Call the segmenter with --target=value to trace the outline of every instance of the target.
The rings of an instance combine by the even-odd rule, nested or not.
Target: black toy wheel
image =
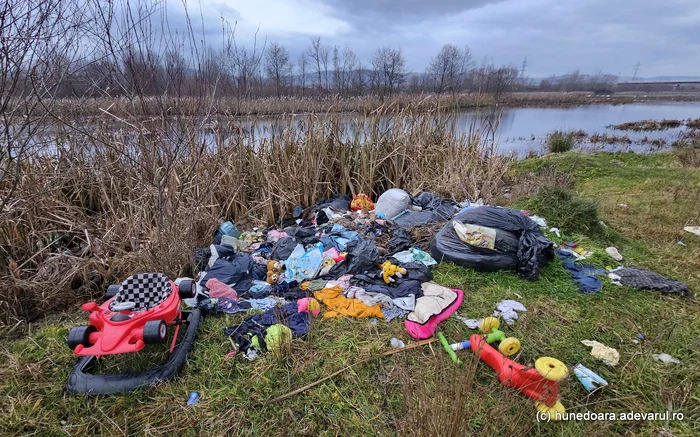
[[[79,345],[86,347],[92,346],[89,339],[90,334],[96,331],[96,327],[89,325],[84,325],[82,326],[77,326],[70,329],[67,339],[67,344],[70,349],[73,350]]]
[[[185,279],[180,281],[179,288],[179,297],[182,299],[187,299],[195,297],[195,287],[193,281],[189,279]]]
[[[165,341],[167,334],[167,329],[165,321],[149,321],[144,325],[143,336],[144,343],[149,344],[155,344],[162,343]]]
[[[106,291],[105,295],[106,299],[110,299],[114,297],[118,292],[121,286],[117,284],[112,284],[114,285],[109,285]]]

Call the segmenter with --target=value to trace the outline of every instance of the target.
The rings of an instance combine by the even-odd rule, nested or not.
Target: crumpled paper
[[[610,366],[614,366],[618,364],[620,359],[619,353],[616,349],[606,346],[603,344],[596,341],[588,340],[584,340],[580,342],[588,347],[592,347],[591,354],[592,356],[601,360],[606,364]]]

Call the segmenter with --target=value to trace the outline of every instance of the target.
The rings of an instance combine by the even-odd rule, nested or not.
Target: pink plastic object
[[[298,312],[309,312],[315,317],[319,315],[321,310],[319,302],[315,298],[302,298],[297,301],[298,308]]]
[[[439,323],[440,323],[457,311],[463,300],[463,291],[459,289],[451,289],[458,295],[456,300],[452,304],[447,307],[440,313],[432,317],[423,325],[405,319],[405,326],[409,334],[414,338],[420,340],[430,338],[434,333]]]

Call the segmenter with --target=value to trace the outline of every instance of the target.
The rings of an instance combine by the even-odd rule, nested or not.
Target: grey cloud
[[[574,1],[548,0],[401,0],[310,0],[323,7],[324,13],[349,25],[349,30],[340,30],[322,37],[324,43],[351,47],[365,64],[369,61],[375,49],[383,45],[402,47],[412,71],[422,71],[444,43],[470,46],[477,61],[487,56],[498,64],[512,63],[518,65],[528,57],[528,75],[540,77],[579,69],[585,73],[600,71],[630,76],[637,61],[642,63],[640,73],[644,76],[669,75],[700,75],[700,30],[700,2],[693,0],[578,0]],[[295,57],[311,44],[309,35],[269,28],[262,19],[260,35],[287,46]],[[208,42],[216,44],[214,36],[221,31],[220,16],[232,21],[241,15],[222,0],[217,1],[204,9]],[[237,35],[244,41],[247,36],[242,30]],[[309,11],[299,7],[299,16]],[[296,12],[287,19],[294,21]],[[305,7],[315,7],[307,1]]]
[[[336,17],[353,21],[367,19],[380,20],[389,25],[396,23],[438,17],[458,13],[486,5],[499,2],[501,0],[434,0],[430,1],[422,0],[356,0],[352,1],[342,0],[323,0],[322,3],[326,4],[337,11]]]

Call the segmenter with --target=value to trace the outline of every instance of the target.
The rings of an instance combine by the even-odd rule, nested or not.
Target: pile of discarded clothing
[[[402,320],[410,335],[417,339],[430,338],[441,321],[455,312],[463,300],[463,291],[435,284],[429,267],[444,259],[483,270],[512,269],[530,279],[535,279],[541,266],[552,258],[551,242],[545,239],[536,223],[519,211],[483,206],[483,202],[458,204],[430,193],[413,196],[398,188],[386,191],[375,203],[363,193],[352,198],[340,195],[321,201],[309,208],[296,207],[293,216],[279,225],[242,233],[230,222],[223,224],[214,236],[214,245],[196,250],[195,259],[202,271],[197,282],[198,296],[188,302],[212,313],[247,313],[250,309],[260,310],[239,324],[225,329],[238,349],[251,359],[260,351],[270,349],[270,329],[274,331],[273,339],[278,341],[282,331],[289,338],[303,338],[308,332],[311,318],[322,313],[322,317],[370,317],[387,321]],[[447,223],[434,240],[433,256],[415,245],[408,229],[441,222]]]

